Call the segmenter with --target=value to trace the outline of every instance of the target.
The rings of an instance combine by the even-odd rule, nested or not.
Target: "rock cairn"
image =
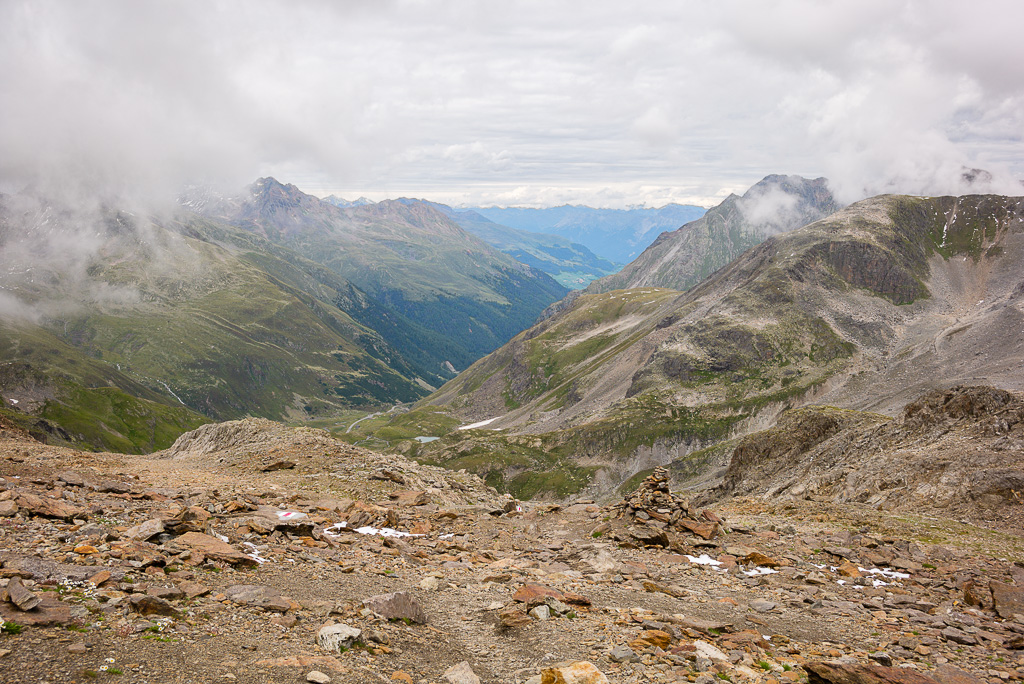
[[[710,540],[721,532],[724,525],[724,520],[710,510],[698,510],[691,505],[689,500],[672,493],[669,488],[670,475],[667,468],[659,466],[655,468],[652,474],[645,478],[637,489],[614,507],[619,510],[618,517],[626,517],[634,522],[642,524],[661,523],[667,528],[696,535],[706,540]]]

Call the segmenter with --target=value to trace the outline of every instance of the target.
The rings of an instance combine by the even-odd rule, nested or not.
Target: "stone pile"
[[[708,510],[698,510],[691,505],[688,499],[673,494],[669,488],[670,475],[667,468],[659,466],[654,469],[653,473],[644,479],[638,488],[615,506],[619,519],[624,517],[642,526],[637,531],[637,539],[646,545],[668,546],[667,538],[661,530],[671,529],[676,531],[695,535],[705,540],[710,540],[722,532],[725,522],[716,514]]]

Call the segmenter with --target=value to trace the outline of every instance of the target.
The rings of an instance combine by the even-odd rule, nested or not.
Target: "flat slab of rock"
[[[949,664],[943,664],[930,673],[930,676],[934,678],[940,684],[985,684],[984,680],[979,679],[979,678]]]
[[[70,521],[76,518],[83,518],[87,515],[85,509],[79,508],[59,499],[38,496],[27,492],[21,492],[16,500],[18,506],[33,515],[44,517],[55,518]]]
[[[233,565],[253,567],[257,566],[258,562],[242,553],[227,543],[209,535],[197,532],[188,532],[174,540],[175,545],[202,553],[206,558],[223,561]]]
[[[296,464],[294,461],[286,460],[280,460],[275,462],[265,465],[260,468],[260,472],[271,472],[279,470],[291,469],[295,468]]]
[[[32,556],[3,556],[4,565],[0,572],[3,576],[28,578],[36,581],[69,579],[75,581],[87,581],[99,574],[95,567],[61,563]],[[112,567],[99,571],[110,573],[105,579],[119,581],[124,577],[125,571],[119,568]]]
[[[12,517],[18,513],[19,508],[15,501],[11,500],[4,501],[0,501],[0,517]]]
[[[629,528],[629,534],[634,539],[645,546],[652,546],[667,547],[669,544],[668,534],[663,530],[644,525]]]
[[[1018,587],[1000,582],[992,581],[989,586],[993,601],[993,607],[999,616],[1006,619],[1011,619],[1017,614],[1024,615],[1024,587]]]
[[[702,523],[684,518],[682,518],[677,521],[676,525],[687,530],[693,534],[700,537],[705,540],[711,540],[715,535],[717,526],[712,522]]]
[[[35,608],[29,611],[21,611],[8,602],[0,602],[0,619],[9,620],[23,626],[56,626],[70,624],[72,620],[70,606],[61,602],[52,592],[44,592]]]
[[[819,661],[805,664],[804,668],[808,674],[808,684],[936,684],[936,680],[908,668],[897,668],[855,663],[829,662]]]
[[[269,611],[280,612],[285,612],[289,610],[291,603],[284,598],[279,590],[271,587],[256,585],[233,585],[226,588],[223,592],[227,598],[237,604],[262,608]]]
[[[557,590],[543,585],[535,584],[526,584],[521,587],[513,594],[512,599],[517,602],[525,603],[531,605],[541,603],[547,598],[563,599],[563,594]]]
[[[21,611],[28,611],[37,607],[40,603],[40,598],[24,586],[19,578],[12,578],[7,586],[6,593],[10,601]]]
[[[164,520],[156,518],[144,522],[127,530],[124,534],[126,538],[142,541],[147,541],[151,538],[165,531]]]
[[[422,608],[409,592],[396,592],[387,594],[377,595],[364,599],[363,605],[385,619],[409,620],[424,625],[428,620]]]

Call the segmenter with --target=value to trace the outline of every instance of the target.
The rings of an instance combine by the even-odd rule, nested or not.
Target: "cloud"
[[[33,185],[78,201],[106,195],[170,198],[184,182],[216,183],[235,189],[261,175],[275,175],[308,191],[356,196],[422,196],[455,203],[514,198],[533,205],[554,198],[622,206],[640,202],[695,201],[711,205],[726,192],[741,192],[768,173],[828,175],[845,200],[880,191],[939,192],[958,190],[962,167],[983,167],[993,172],[992,190],[1011,191],[1024,175],[1024,55],[1016,33],[1024,18],[1024,5],[988,0],[974,2],[901,0],[680,3],[563,2],[354,2],[254,0],[244,7],[193,0],[171,3],[75,3],[41,0],[0,3],[0,190]]]

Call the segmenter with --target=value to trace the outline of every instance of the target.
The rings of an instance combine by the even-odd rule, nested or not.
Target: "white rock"
[[[317,635],[317,642],[322,650],[332,653],[339,653],[342,647],[349,648],[354,642],[358,640],[361,634],[361,630],[341,623],[322,626]]]
[[[427,591],[437,591],[439,587],[439,579],[433,576],[428,576],[419,582],[419,587]]]
[[[326,674],[317,670],[313,670],[306,675],[306,681],[316,684],[328,684],[331,682],[331,678]]]
[[[467,661],[462,661],[444,672],[441,678],[450,684],[480,684],[481,680],[475,674]]]
[[[729,656],[712,644],[701,640],[697,640],[693,642],[698,656],[705,657],[715,662],[729,662]]]
[[[529,615],[541,621],[548,620],[550,617],[550,608],[546,605],[539,605],[529,611]]]

